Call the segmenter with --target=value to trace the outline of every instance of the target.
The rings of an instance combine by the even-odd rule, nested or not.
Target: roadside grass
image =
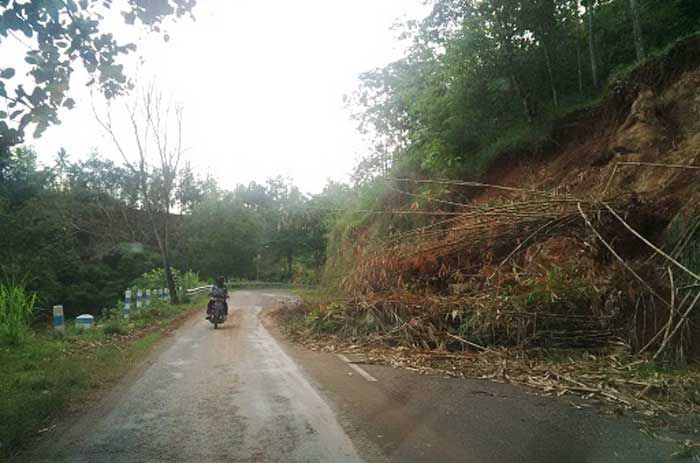
[[[36,299],[36,295],[32,294],[25,289],[23,285],[12,280],[8,280],[0,283],[0,343],[8,345],[17,345],[30,335],[30,325],[33,319],[34,313],[34,306]]]
[[[54,422],[64,414],[80,409],[81,405],[94,399],[95,394],[118,381],[125,373],[146,355],[165,333],[187,314],[204,306],[204,298],[200,297],[189,303],[171,307],[158,301],[138,314],[133,313],[130,321],[122,320],[109,312],[93,330],[81,332],[69,325],[64,336],[56,335],[50,330],[38,331],[17,345],[0,344],[0,460],[14,455],[29,442],[31,438],[52,428]]]
[[[343,299],[337,289],[320,286],[318,287],[298,287],[291,290],[293,294],[301,299],[303,303],[290,306],[274,311],[274,317],[279,321],[279,325],[290,339],[302,340],[327,334],[337,327],[326,327],[322,330],[323,319],[321,308],[333,305],[337,306],[336,302]]]

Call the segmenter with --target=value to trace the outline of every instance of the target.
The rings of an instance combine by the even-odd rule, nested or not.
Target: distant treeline
[[[96,311],[114,305],[126,288],[144,274],[163,267],[150,222],[143,210],[134,172],[95,154],[86,160],[71,162],[67,153],[61,151],[51,167],[37,165],[37,156],[31,149],[15,148],[9,157],[0,158],[0,278],[24,281],[28,288],[38,293],[40,307],[62,302],[68,314],[78,311]],[[312,197],[302,194],[298,188],[281,178],[271,179],[265,183],[237,187],[234,191],[223,191],[212,178],[200,178],[187,166],[178,173],[169,233],[172,266],[181,271],[193,270],[206,281],[221,273],[232,279],[262,279],[274,281],[314,281],[325,258],[325,235],[336,197],[345,191],[341,185],[330,184],[323,194]],[[158,190],[157,175],[150,188],[154,193]]]

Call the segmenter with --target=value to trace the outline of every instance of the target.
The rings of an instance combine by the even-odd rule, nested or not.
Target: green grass
[[[4,282],[0,282],[0,344],[14,346],[21,344],[29,335],[30,331],[30,325],[33,319],[36,296],[28,292],[21,283],[10,280]]]
[[[48,330],[37,332],[19,345],[0,345],[0,459],[7,458],[27,444],[29,440],[43,429],[49,428],[61,416],[74,408],[77,403],[93,397],[95,393],[116,382],[143,357],[180,315],[204,307],[203,298],[198,298],[195,302],[176,306],[169,306],[157,303],[126,321],[114,317],[105,319],[93,330],[82,332],[68,324],[65,336],[59,336]]]

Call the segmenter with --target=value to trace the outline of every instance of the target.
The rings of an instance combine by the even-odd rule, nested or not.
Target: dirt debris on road
[[[309,313],[304,304],[282,304],[270,315],[284,330],[289,339],[311,350],[349,354],[357,364],[382,365],[409,370],[421,375],[426,375],[479,379],[529,387],[535,394],[568,400],[575,409],[592,409],[602,414],[617,416],[630,415],[642,431],[663,440],[672,440],[678,447],[678,455],[700,456],[700,371],[688,370],[682,374],[665,370],[652,362],[630,356],[622,349],[617,353],[567,349],[537,349],[485,348],[468,351],[453,351],[415,348],[404,346],[390,346],[375,339],[349,339],[339,336],[300,331],[299,317]]]

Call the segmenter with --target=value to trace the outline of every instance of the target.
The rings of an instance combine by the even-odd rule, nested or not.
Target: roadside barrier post
[[[75,322],[75,326],[77,330],[89,330],[93,328],[94,324],[94,316],[88,314],[84,314],[77,317]]]
[[[165,297],[166,301],[169,300],[170,296],[169,288],[168,290],[166,287],[165,292]]]
[[[139,289],[138,291],[137,289],[136,301],[136,305],[137,311],[140,311],[142,307],[143,294],[141,289]]]
[[[130,317],[131,299],[131,292],[132,291],[128,290],[125,292],[124,313],[124,318],[127,319]]]
[[[63,305],[54,305],[53,308],[53,321],[55,330],[63,335],[65,332],[64,316],[63,309]]]

